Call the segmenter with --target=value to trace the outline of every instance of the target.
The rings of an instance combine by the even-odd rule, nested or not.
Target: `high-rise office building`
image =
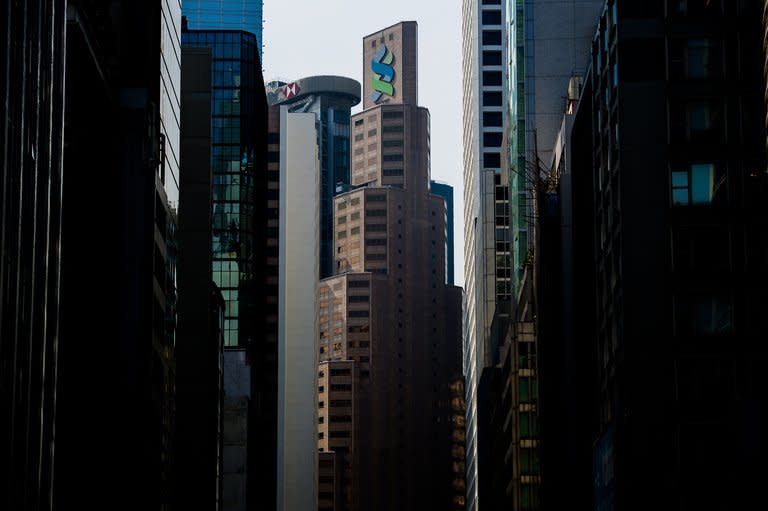
[[[282,511],[297,511],[317,509],[317,470],[318,462],[316,445],[317,417],[318,320],[319,196],[320,175],[317,119],[313,113],[291,113],[285,105],[280,108],[279,253],[278,330],[277,483],[277,510]]]
[[[260,63],[262,62],[263,44],[263,0],[182,0],[182,14],[187,20],[189,30],[241,30],[255,35],[258,54]],[[226,46],[221,49],[226,52]]]
[[[323,383],[317,399],[321,418],[318,447],[335,453],[336,462],[341,463],[341,509],[463,509],[465,482],[453,469],[456,454],[463,456],[463,447],[453,443],[453,435],[461,435],[451,401],[455,396],[454,382],[461,378],[461,289],[445,285],[445,200],[429,192],[429,112],[417,103],[417,23],[401,22],[363,38],[364,70],[363,100],[365,109],[352,117],[352,162],[350,190],[334,197],[334,232],[335,275],[320,282],[319,380]]]
[[[767,273],[768,178],[765,159],[765,115],[760,2],[638,2],[615,0],[606,3],[592,47],[591,82],[582,97],[573,132],[593,150],[573,164],[591,169],[595,289],[594,318],[598,376],[596,396],[598,424],[593,439],[595,509],[739,509],[759,498],[766,453],[766,346]]]
[[[475,0],[464,0],[462,5],[463,67],[463,146],[465,267],[464,274],[466,298],[464,313],[467,326],[464,342],[464,371],[466,379],[468,509],[475,509],[479,496],[479,414],[477,393],[483,369],[493,365],[498,348],[499,324],[508,318],[512,288],[512,263],[510,244],[508,187],[504,162],[507,90],[504,86],[505,65],[507,61],[506,36],[507,28],[501,3]]]
[[[66,1],[50,0],[30,3],[10,3],[3,7],[0,23],[3,45],[0,86],[0,138],[3,142],[0,160],[0,418],[0,509],[52,509],[57,356],[59,329],[59,301],[64,119],[65,15]]]
[[[528,329],[514,326],[529,319],[530,311],[524,303],[535,306],[521,286],[525,268],[532,263],[534,206],[531,193],[539,174],[544,174],[549,151],[561,122],[564,102],[563,94],[572,75],[581,73],[587,63],[589,43],[601,4],[601,0],[586,0],[567,3],[512,0],[506,2],[466,0],[463,4],[464,97],[465,267],[466,299],[465,320],[468,324],[464,348],[465,372],[467,380],[468,495],[470,508],[477,508],[485,498],[491,506],[497,499],[491,492],[495,470],[483,473],[484,459],[489,467],[499,466],[492,427],[495,404],[491,396],[479,396],[481,390],[493,393],[504,361],[498,356],[508,338]],[[531,487],[521,487],[522,476],[507,492],[517,508],[523,505],[524,492],[531,496],[525,501],[534,506],[538,473],[527,475]],[[525,455],[518,437],[512,457],[515,461]],[[534,367],[524,377],[535,386],[537,375]],[[513,397],[512,409],[520,411]]]
[[[454,246],[454,211],[453,188],[451,185],[433,180],[430,180],[430,189],[433,194],[443,197],[446,203],[446,283],[449,285],[454,285]]]
[[[581,96],[592,94],[583,87],[584,78],[573,77],[568,86],[561,127],[552,150],[551,171],[541,180],[537,208],[536,226],[537,237],[535,269],[532,273],[536,279],[536,369],[540,375],[537,397],[542,406],[536,415],[540,430],[541,509],[568,507],[590,508],[592,500],[592,433],[595,428],[594,397],[596,364],[591,342],[585,340],[594,339],[594,301],[587,298],[594,296],[592,205],[591,168],[585,165],[575,166],[573,162],[592,152],[591,142],[584,139],[585,129],[574,129]],[[519,351],[521,339],[510,337],[511,352]],[[581,115],[580,122],[592,122],[587,116]],[[574,138],[573,133],[581,131],[581,138]]]
[[[177,427],[175,460],[174,507],[179,508],[202,507],[219,510],[222,504],[223,394],[223,333],[224,303],[217,286],[213,283],[211,254],[213,177],[210,163],[211,143],[211,50],[206,48],[183,48],[182,52],[181,95],[181,147],[180,162],[183,169],[180,186],[178,290],[179,296],[176,360],[176,413]]]
[[[290,83],[278,82],[267,83],[269,105],[287,105],[290,112],[310,112],[315,114],[320,124],[319,142],[321,171],[320,184],[320,278],[325,278],[333,274],[334,257],[333,252],[333,196],[348,189],[350,180],[350,116],[351,108],[360,102],[360,84],[355,80],[338,76],[311,76]]]
[[[214,281],[219,287],[226,302],[225,325],[225,348],[246,348],[254,339],[252,311],[254,306],[253,286],[254,272],[254,161],[258,150],[257,137],[262,124],[266,126],[265,117],[259,118],[256,113],[264,110],[263,83],[256,53],[256,40],[253,34],[240,31],[214,30],[199,31],[188,30],[181,33],[184,48],[210,48],[213,56],[212,66],[212,150],[211,161],[214,177],[213,218],[214,223],[212,244]]]
[[[261,199],[265,183],[255,169],[266,167],[267,104],[255,34],[237,30],[185,30],[181,33],[183,48],[208,48],[212,55],[211,155],[210,162],[213,174],[213,199],[212,276],[225,302],[224,336],[225,346],[224,363],[225,425],[223,505],[225,509],[238,509],[246,507],[248,495],[273,496],[274,484],[258,476],[258,470],[251,468],[274,463],[275,413],[276,359],[267,355],[276,352],[257,336],[256,269],[263,261],[257,261],[256,230],[263,227],[257,224],[257,197]],[[259,438],[259,442],[248,441],[248,437]],[[189,27],[191,23],[185,19],[184,26]]]
[[[180,31],[180,6],[153,0],[112,2],[108,4],[73,0],[67,4],[66,76],[63,198],[61,252],[61,307],[56,389],[56,453],[53,508],[78,508],[108,501],[113,508],[132,509],[153,506],[162,509],[170,507],[175,423],[176,217],[178,202]],[[82,289],[92,284],[93,298],[85,307]],[[99,467],[83,479],[82,466]],[[103,425],[84,429],[83,424]]]

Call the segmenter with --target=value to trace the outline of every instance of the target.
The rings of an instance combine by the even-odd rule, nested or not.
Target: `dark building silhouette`
[[[210,163],[211,143],[211,52],[207,49],[184,48],[182,52],[181,91],[181,163],[184,170],[180,183],[178,288],[179,294],[176,360],[177,364],[176,392],[177,428],[175,463],[174,504],[177,509],[203,508],[217,510],[221,508],[222,482],[223,418],[223,339],[224,303],[217,286],[213,283],[211,258],[213,177]]]
[[[596,385],[596,430],[592,433],[593,508],[623,510],[652,508],[725,510],[748,507],[761,498],[759,489],[766,472],[766,347],[767,263],[768,187],[765,159],[765,112],[760,2],[637,2],[616,0],[607,2],[592,46],[591,83],[585,86],[572,137],[593,152],[575,151],[573,182],[591,173],[592,193],[573,197],[574,211],[583,209],[578,201],[592,200],[593,262],[595,296],[593,314]],[[574,262],[587,260],[589,248],[574,242]],[[542,443],[546,428],[542,417]]]
[[[592,341],[594,337],[594,265],[591,121],[591,74],[585,78],[573,77],[568,87],[562,125],[553,148],[549,174],[542,180],[537,204],[538,264],[536,291],[538,299],[537,329],[538,341],[537,362],[540,376],[539,395],[540,404],[539,419],[541,440],[541,509],[568,507],[584,509],[591,508],[593,497],[593,433],[596,428],[596,354]]]
[[[261,364],[258,376],[262,390],[261,399],[263,410],[261,426],[262,438],[269,439],[269,443],[265,442],[262,451],[266,456],[265,461],[271,469],[263,474],[265,491],[269,491],[267,503],[272,507],[276,507],[277,469],[277,401],[278,389],[277,382],[278,340],[279,250],[280,234],[279,230],[280,142],[280,107],[269,106],[267,116],[267,160],[264,175],[259,177],[263,190],[263,210],[265,214],[265,235],[261,244],[264,251],[265,266],[264,287],[265,326],[264,343],[260,349]]]
[[[173,91],[178,89],[180,7],[157,1],[130,1],[94,2],[68,1],[67,18],[63,201],[61,255],[61,316],[57,374],[56,457],[54,480],[54,509],[110,507],[114,509],[169,508],[175,422],[176,212],[178,205],[178,100]],[[92,468],[84,478],[83,467]]]
[[[264,263],[262,249],[266,158],[267,106],[256,35],[239,30],[183,30],[182,43],[184,48],[208,48],[212,56],[211,79],[211,122],[212,130],[210,163],[213,175],[213,234],[211,243],[213,280],[221,291],[225,304],[224,432],[223,507],[256,505],[252,498],[267,506],[273,501],[276,488],[274,470],[262,468],[276,466],[276,428],[273,424],[276,413],[276,357],[270,357],[269,340],[264,338],[258,328],[261,297],[257,290],[257,277]]]
[[[3,34],[0,55],[0,239],[0,482],[0,509],[51,509],[56,405],[57,354],[59,346],[59,301],[63,157],[65,37],[64,32],[66,2],[58,0],[29,2],[9,2],[2,7],[0,26]]]

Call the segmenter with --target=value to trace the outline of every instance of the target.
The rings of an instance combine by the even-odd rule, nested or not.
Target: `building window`
[[[692,335],[697,336],[730,335],[733,329],[731,296],[728,292],[719,291],[717,292],[701,292],[685,293],[678,296],[675,304],[676,332],[678,336]]]
[[[687,16],[695,17],[716,15],[721,13],[721,5],[720,0],[673,0],[668,2],[670,15]]]
[[[711,204],[721,197],[725,197],[725,173],[719,174],[715,165],[708,163],[691,164],[689,168],[673,171],[671,183],[672,189],[672,206],[705,205]]]
[[[483,164],[485,168],[500,168],[500,153],[494,153],[483,153]]]
[[[731,240],[730,233],[727,227],[709,226],[705,228],[697,227],[681,226],[673,230],[672,244],[673,260],[673,267],[675,271],[684,272],[716,272],[729,271],[731,267]]]
[[[502,112],[483,112],[483,127],[502,127]]]
[[[501,11],[497,10],[482,10],[482,23],[485,25],[501,25]]]
[[[501,132],[484,132],[483,135],[483,145],[488,148],[496,148],[501,147],[502,143],[503,136]]]
[[[502,75],[500,71],[483,71],[483,81],[482,86],[502,86]]]
[[[686,78],[693,79],[700,79],[718,77],[721,71],[720,66],[720,46],[714,40],[703,38],[693,38],[687,40],[684,52],[685,74]]]
[[[502,93],[499,91],[483,91],[483,105],[481,105],[485,107],[496,106],[502,106]]]
[[[482,45],[501,45],[501,30],[484,30],[482,33]]]
[[[383,112],[382,118],[385,119],[402,119],[404,116],[404,112],[401,110],[387,110]]]
[[[482,51],[482,64],[485,66],[502,66],[502,55],[501,51]]]

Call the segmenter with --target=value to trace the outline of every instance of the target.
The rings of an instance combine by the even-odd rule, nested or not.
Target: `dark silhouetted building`
[[[175,463],[174,504],[177,509],[193,508],[220,509],[222,492],[223,408],[223,339],[224,303],[217,286],[213,283],[211,258],[213,177],[210,163],[211,143],[211,53],[209,49],[185,48],[182,52],[181,97],[181,165],[184,170],[180,183],[178,288],[179,292],[176,364],[177,369],[176,390],[177,429]]]
[[[176,225],[179,192],[179,143],[180,5],[153,0],[98,2],[72,0],[67,6],[66,75],[63,200],[61,251],[61,307],[56,396],[56,454],[53,507],[57,509],[109,507],[115,509],[170,508],[175,422]],[[91,467],[83,478],[83,467]]]
[[[263,194],[265,189],[264,174],[266,168],[267,106],[256,35],[240,30],[209,29],[205,30],[183,30],[182,47],[209,49],[212,56],[211,79],[211,165],[213,177],[212,243],[211,248],[213,281],[220,290],[225,303],[224,334],[224,382],[223,509],[242,509],[254,505],[249,499],[259,497],[261,503],[269,506],[275,493],[273,470],[262,470],[266,466],[274,467],[276,396],[276,358],[271,358],[268,340],[264,342],[258,327],[261,296],[257,291],[257,276],[263,263],[260,241],[263,231]],[[186,26],[194,26],[190,19]]]
[[[586,509],[592,506],[593,495],[592,452],[593,432],[596,427],[596,352],[590,340],[594,338],[594,257],[591,160],[592,150],[589,128],[591,124],[591,76],[588,72],[586,79],[576,75],[571,79],[567,90],[560,130],[551,149],[552,160],[548,167],[550,171],[541,182],[537,211],[538,248],[537,252],[536,291],[538,299],[537,318],[537,365],[539,372],[540,429],[541,501],[541,509],[555,509],[569,506]]]
[[[48,0],[32,2],[11,2],[3,6],[0,21],[3,48],[0,60],[0,152],[0,497],[0,509],[51,509],[53,476],[59,318],[63,160],[65,37],[65,1]]]
[[[766,452],[766,330],[768,239],[768,178],[765,159],[765,112],[760,2],[695,1],[677,2],[615,0],[607,2],[592,46],[591,81],[574,124],[573,139],[592,147],[591,157],[582,153],[574,162],[574,180],[589,167],[592,177],[595,293],[594,312],[594,347],[597,354],[597,429],[593,434],[593,508],[623,510],[654,508],[723,510],[749,507],[760,498]],[[580,119],[588,103],[591,121]]]

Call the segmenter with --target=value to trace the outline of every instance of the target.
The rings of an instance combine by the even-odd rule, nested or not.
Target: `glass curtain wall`
[[[258,63],[256,37],[252,34],[240,31],[193,31],[182,32],[182,44],[186,47],[203,47],[212,49],[212,166],[214,175],[212,252],[213,258],[213,280],[220,289],[225,302],[224,334],[226,347],[246,347],[251,339],[253,331],[249,324],[253,315],[247,312],[253,308],[254,246],[253,234],[254,202],[254,159],[255,75]]]

